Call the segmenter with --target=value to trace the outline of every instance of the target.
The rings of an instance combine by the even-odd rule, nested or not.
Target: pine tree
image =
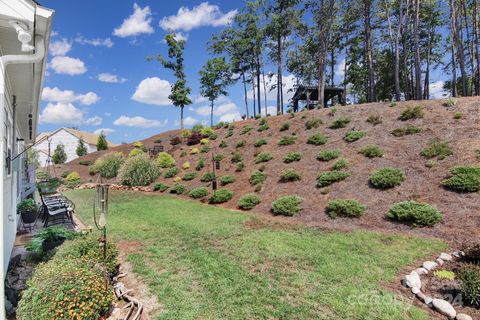
[[[79,138],[78,143],[76,150],[76,155],[80,157],[83,156],[87,154],[87,149],[85,145],[83,140]]]
[[[56,164],[61,164],[65,163],[67,159],[67,155],[63,144],[58,144],[55,149],[52,158],[53,163]]]
[[[97,141],[96,148],[97,146],[97,151],[103,150],[107,150],[108,148],[108,144],[105,135],[102,130],[99,136]]]

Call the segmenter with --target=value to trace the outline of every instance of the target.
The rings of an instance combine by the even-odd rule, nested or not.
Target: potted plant
[[[24,225],[25,224],[31,224],[35,222],[37,218],[38,207],[33,198],[27,198],[18,203],[17,206],[17,213],[21,214],[21,219]]]
[[[50,227],[42,229],[39,233],[38,237],[43,240],[42,245],[43,252],[47,252],[55,248],[60,245],[66,240],[74,239],[75,233],[63,227],[55,226],[57,227]]]

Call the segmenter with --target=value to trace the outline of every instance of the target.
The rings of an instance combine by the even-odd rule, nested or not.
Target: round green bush
[[[162,192],[166,191],[169,187],[169,186],[163,183],[156,183],[153,188],[154,191],[158,191]]]
[[[205,187],[199,187],[192,189],[188,194],[190,198],[197,199],[202,198],[207,196],[209,193],[208,189]]]
[[[257,195],[253,194],[247,194],[239,198],[237,205],[239,209],[246,210],[251,210],[261,202],[260,198]]]
[[[357,131],[353,130],[351,131],[350,131],[345,135],[344,140],[350,143],[358,140],[362,138],[366,135],[366,132],[362,131]]]
[[[236,181],[235,177],[234,177],[230,175],[225,175],[220,178],[220,182],[222,186],[225,185],[233,183]]]
[[[323,122],[318,118],[313,118],[315,119],[310,119],[306,121],[305,126],[306,130],[309,130],[313,128],[318,128]]]
[[[300,161],[302,157],[302,154],[298,152],[293,152],[289,153],[284,157],[283,162],[288,164],[296,161]]]
[[[338,159],[340,160],[336,161],[332,167],[332,170],[338,171],[343,169],[348,168],[349,164],[347,160],[345,159]]]
[[[184,185],[177,183],[172,187],[171,187],[169,192],[173,194],[178,194],[178,195],[182,194],[186,191],[186,187]]]
[[[262,152],[256,156],[255,161],[256,164],[260,163],[267,162],[273,159],[273,157],[270,153],[266,152]]]
[[[442,185],[446,188],[454,191],[463,192],[475,192],[480,191],[480,167],[472,167],[465,166],[461,167],[454,167],[450,169],[451,177],[448,178],[442,181]]]
[[[328,171],[330,172],[325,172],[320,174],[317,178],[317,187],[321,188],[324,187],[328,186],[336,182],[338,182],[344,180],[350,176],[350,174],[345,172],[339,171]]]
[[[233,192],[227,189],[219,189],[215,191],[209,199],[209,203],[213,204],[217,204],[226,202],[232,199],[232,198],[234,194]]]
[[[282,182],[288,182],[297,181],[301,180],[301,176],[296,170],[292,169],[286,169],[281,172],[279,181]]]
[[[351,121],[350,118],[342,117],[339,118],[334,120],[332,124],[330,126],[331,129],[337,129],[346,127],[350,122]]]
[[[158,168],[156,164],[152,162],[146,154],[143,154],[126,160],[120,169],[119,174],[119,179],[122,184],[129,186],[146,186],[153,182],[158,177],[160,173]]]
[[[337,199],[329,202],[326,208],[326,212],[330,217],[334,219],[338,216],[355,217],[359,217],[363,214],[367,207],[355,200],[347,199]]]
[[[323,150],[319,152],[317,156],[317,160],[322,161],[329,161],[338,158],[340,155],[341,154],[339,150]]]
[[[427,204],[415,202],[416,201],[405,201],[393,205],[387,213],[387,217],[396,220],[409,223],[413,223],[414,226],[432,226],[442,220],[442,216],[439,210]]]
[[[158,164],[159,167],[164,168],[170,168],[176,166],[176,162],[172,155],[166,152],[160,152],[157,157],[156,160]]]
[[[179,172],[179,169],[176,167],[171,167],[173,168],[169,168],[164,174],[164,178],[172,178],[176,176]]]
[[[255,147],[260,147],[264,145],[266,145],[269,143],[264,139],[259,139],[255,141],[254,144]]]
[[[317,145],[321,145],[325,144],[328,140],[328,138],[324,135],[320,133],[318,133],[308,137],[307,142],[309,144]]]
[[[379,157],[383,157],[384,153],[383,149],[375,145],[368,145],[366,146],[360,150],[360,153],[369,158]]]
[[[96,160],[93,165],[95,172],[98,172],[104,178],[110,179],[116,177],[120,168],[125,161],[125,157],[123,153],[119,152],[110,152],[105,154]]]
[[[480,307],[480,266],[478,265],[470,264],[460,269],[458,275],[461,282],[461,292],[463,301],[469,305],[475,307]]]
[[[197,174],[194,172],[188,172],[190,173],[186,173],[182,179],[182,180],[186,181],[190,181],[196,178]]]
[[[143,152],[147,152],[147,148],[144,146],[143,142],[139,141],[133,143],[134,148],[136,148],[142,150]]]
[[[372,186],[376,188],[382,189],[391,188],[399,185],[405,180],[405,176],[402,170],[396,168],[386,167],[376,171],[369,177],[369,181]]]
[[[267,175],[265,173],[258,171],[256,171],[252,173],[249,179],[250,184],[253,186],[263,183],[266,179]]]
[[[208,172],[204,174],[200,179],[201,182],[210,182],[214,180],[215,178],[215,176],[213,172]]]
[[[301,205],[300,207],[302,200],[300,197],[293,195],[295,196],[285,196],[278,199],[272,203],[272,207],[271,209],[273,214],[276,215],[292,216],[301,211]]]
[[[145,154],[145,152],[140,149],[136,148],[135,148],[131,150],[128,156],[129,158],[137,156],[143,154]]]
[[[76,187],[77,186],[81,183],[81,179],[79,173],[75,171],[69,173],[66,178],[67,183],[67,187],[72,188]]]
[[[284,136],[279,140],[278,144],[279,146],[292,145],[295,143],[296,139],[296,137],[294,136]]]

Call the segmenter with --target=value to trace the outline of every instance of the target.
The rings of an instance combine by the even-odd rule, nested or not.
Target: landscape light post
[[[107,274],[107,268],[106,264],[107,256],[107,235],[106,231],[108,208],[108,195],[109,185],[100,183],[96,187],[96,195],[93,212],[94,218],[94,222],[98,230],[102,231],[102,235],[99,239],[99,246],[103,247],[103,256],[105,271],[105,290],[107,290],[108,283]],[[101,213],[97,222],[96,209]]]
[[[220,162],[215,160],[215,153],[216,152],[212,151],[212,164],[213,172],[212,189],[213,191],[217,190],[217,183],[216,170],[219,170],[220,168]]]

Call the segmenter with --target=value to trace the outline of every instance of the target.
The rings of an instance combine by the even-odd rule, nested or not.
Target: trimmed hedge
[[[173,194],[178,194],[178,195],[182,194],[186,191],[186,187],[184,185],[177,183],[172,187],[170,188],[169,192]]]
[[[370,183],[373,187],[382,189],[391,188],[400,185],[405,179],[405,175],[401,169],[389,167],[386,167],[381,169],[377,170],[372,174],[370,175],[369,180]]]
[[[219,189],[215,191],[209,199],[209,203],[213,204],[217,204],[226,202],[232,199],[234,194],[233,192],[227,189]]]
[[[214,180],[215,178],[215,176],[213,172],[208,172],[204,174],[200,179],[201,182],[210,182]]]
[[[349,177],[350,175],[351,174],[345,172],[339,171],[328,171],[330,172],[325,172],[320,174],[317,178],[317,187],[322,188],[330,185],[337,182],[342,181]]]
[[[252,209],[259,204],[260,204],[261,200],[260,199],[257,195],[253,194],[247,194],[239,198],[237,205],[238,207],[239,208],[243,210],[250,210]]]
[[[446,188],[454,191],[463,192],[475,192],[480,191],[480,167],[458,166],[450,169],[450,177],[442,181],[442,185]]]
[[[189,191],[188,196],[194,199],[204,198],[204,197],[208,196],[209,192],[207,188],[205,187],[198,187]]]
[[[326,208],[326,212],[333,220],[338,216],[355,217],[359,217],[363,214],[366,209],[364,205],[355,200],[347,199],[337,199],[329,202]]]
[[[256,171],[252,173],[249,179],[250,184],[253,186],[263,183],[266,179],[267,175],[265,173],[258,171]]]
[[[302,210],[301,206],[302,199],[295,195],[293,196],[285,196],[278,199],[272,203],[272,207],[271,210],[274,215],[294,216],[294,215]]]
[[[421,203],[414,201],[405,201],[393,205],[387,213],[387,217],[391,219],[409,223],[411,223],[415,226],[432,226],[441,221],[442,216],[439,210],[427,204]]]

